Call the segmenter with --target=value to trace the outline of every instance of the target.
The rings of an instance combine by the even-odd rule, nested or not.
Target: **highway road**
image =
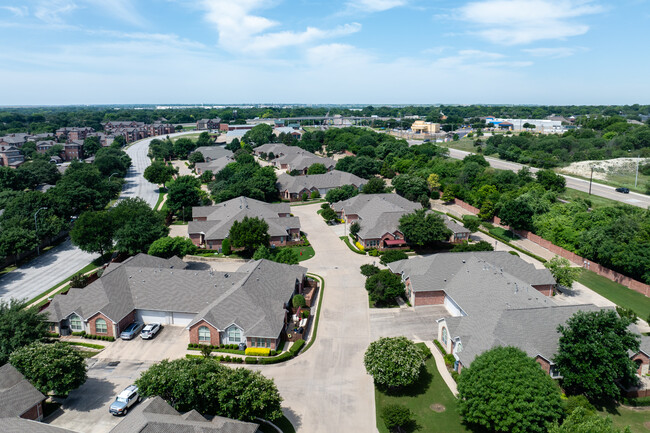
[[[86,253],[75,246],[68,240],[38,257],[21,267],[0,277],[0,299],[6,300],[10,298],[25,299],[30,299],[52,287],[71,275],[81,270],[99,255]],[[147,153],[150,142],[155,136],[136,142],[125,150],[132,160],[132,165],[127,174],[120,198],[141,197],[152,207],[156,204],[158,197],[158,187],[145,180],[142,173],[150,163]],[[189,131],[169,135],[173,137],[194,132]]]
[[[616,192],[614,187],[602,184],[592,181],[591,194],[646,209],[650,206],[650,196],[645,195],[633,192],[626,194]],[[489,157],[485,158],[492,167],[499,169],[518,171],[525,166],[525,165]],[[589,180],[586,180],[565,175],[561,175],[566,179],[566,187],[589,193]],[[465,151],[449,148],[449,157],[457,159],[461,159],[472,153]],[[408,140],[410,145],[415,145],[423,143],[418,140]],[[529,167],[533,173],[539,170],[539,168]]]

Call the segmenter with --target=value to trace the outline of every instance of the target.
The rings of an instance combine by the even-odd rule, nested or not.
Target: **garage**
[[[168,316],[170,313],[162,311],[148,310],[136,310],[136,319],[141,322],[146,324],[147,323],[156,323],[167,324],[169,323]]]
[[[189,313],[181,313],[173,312],[172,315],[172,324],[177,325],[188,326],[197,314]]]

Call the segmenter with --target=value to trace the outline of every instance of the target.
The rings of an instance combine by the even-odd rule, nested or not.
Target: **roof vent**
[[[226,272],[224,275],[225,278],[228,278],[229,276],[228,272],[227,274]]]
[[[466,263],[466,259],[465,261],[463,258],[462,263]]]

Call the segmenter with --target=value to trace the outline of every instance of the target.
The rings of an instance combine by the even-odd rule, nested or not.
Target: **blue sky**
[[[0,0],[0,105],[174,103],[286,103],[433,104],[437,103],[588,104],[650,104],[650,0],[475,0],[471,1],[411,0]]]

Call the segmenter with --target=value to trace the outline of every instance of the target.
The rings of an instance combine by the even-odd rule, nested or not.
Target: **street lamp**
[[[41,207],[36,211],[34,215],[35,227],[35,231],[37,235],[37,239],[38,237],[37,230],[37,216],[41,209],[42,210],[47,209],[47,207]],[[37,240],[37,255],[40,255],[40,240]]]
[[[120,173],[116,172],[114,173],[113,173],[110,175],[108,181],[109,179],[109,183],[111,181],[111,177],[114,175],[119,174]]]

